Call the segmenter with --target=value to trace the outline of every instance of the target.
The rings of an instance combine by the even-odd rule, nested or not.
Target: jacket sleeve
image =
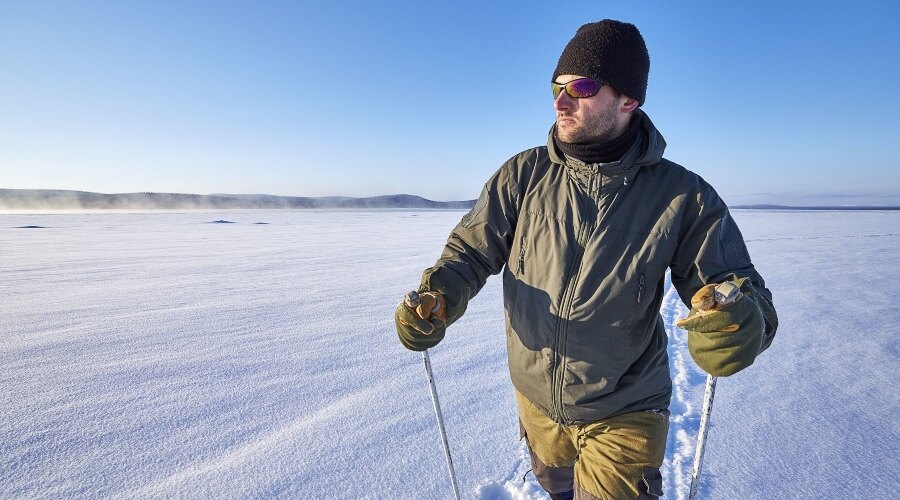
[[[728,280],[732,276],[749,278],[753,299],[758,305],[764,321],[764,332],[760,352],[769,347],[777,330],[778,320],[772,300],[772,294],[765,286],[765,282],[752,263],[741,233],[724,202],[710,185],[697,176],[695,184],[687,191],[678,245],[670,266],[672,273],[672,282],[684,303],[690,307],[691,297],[704,285]]]
[[[485,184],[474,207],[468,212],[451,232],[440,257],[434,265],[423,272],[420,291],[439,291],[445,296],[447,307],[447,325],[462,317],[469,300],[479,292],[489,276],[499,273],[507,261],[515,230],[518,214],[518,184],[515,178],[519,161],[515,157],[505,163]]]

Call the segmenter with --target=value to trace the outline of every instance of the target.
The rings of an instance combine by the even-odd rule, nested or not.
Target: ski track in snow
[[[669,345],[670,371],[673,383],[673,392],[670,407],[670,427],[667,442],[667,452],[662,471],[666,496],[670,498],[683,499],[688,497],[696,438],[699,428],[701,402],[697,398],[702,392],[705,381],[705,374],[695,366],[687,349],[687,332],[675,326],[676,320],[687,315],[688,311],[681,301],[667,273],[664,297],[661,309],[662,318],[669,337]]]
[[[519,454],[513,464],[509,473],[503,478],[486,482],[476,487],[475,496],[476,500],[534,500],[547,498],[546,494],[537,482],[530,470],[530,458],[527,446],[523,439],[518,450]]]

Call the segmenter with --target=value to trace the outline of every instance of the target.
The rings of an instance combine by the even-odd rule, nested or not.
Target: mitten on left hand
[[[700,289],[691,299],[692,307],[688,317],[677,321],[676,325],[688,331],[688,348],[697,365],[712,376],[729,376],[751,365],[761,350],[765,333],[765,323],[763,313],[758,304],[755,291],[747,278],[735,278],[723,284],[709,284]],[[721,300],[729,300],[720,293],[718,302],[716,298],[717,290],[734,291],[739,288],[737,299],[730,303],[721,304]]]

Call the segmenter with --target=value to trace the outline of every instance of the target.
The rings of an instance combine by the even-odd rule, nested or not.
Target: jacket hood
[[[632,147],[624,156],[622,160],[608,164],[610,167],[617,166],[623,169],[655,164],[661,160],[665,151],[666,143],[664,138],[643,110],[637,109],[634,118],[641,121],[641,128],[637,139]],[[548,151],[551,161],[556,164],[567,165],[569,160],[558,146],[554,138],[556,126],[555,122],[548,133]]]

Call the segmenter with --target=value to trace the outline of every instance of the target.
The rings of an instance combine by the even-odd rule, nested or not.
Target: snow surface
[[[421,356],[403,349],[397,341],[391,315],[402,294],[417,285],[422,270],[433,263],[461,211],[218,211],[214,212],[21,214],[0,215],[0,327],[5,334],[0,347],[0,498],[298,498],[433,499],[452,498]],[[893,498],[900,489],[898,361],[900,212],[783,212],[734,211],[756,265],[773,291],[781,322],[775,344],[749,370],[719,381],[700,494],[714,499]],[[528,471],[527,451],[518,439],[515,405],[506,367],[500,279],[493,278],[430,355],[464,499],[547,499]],[[686,499],[705,378],[687,354],[685,333],[671,325],[687,311],[667,282],[662,314],[669,333],[675,391],[664,475],[667,498]]]

